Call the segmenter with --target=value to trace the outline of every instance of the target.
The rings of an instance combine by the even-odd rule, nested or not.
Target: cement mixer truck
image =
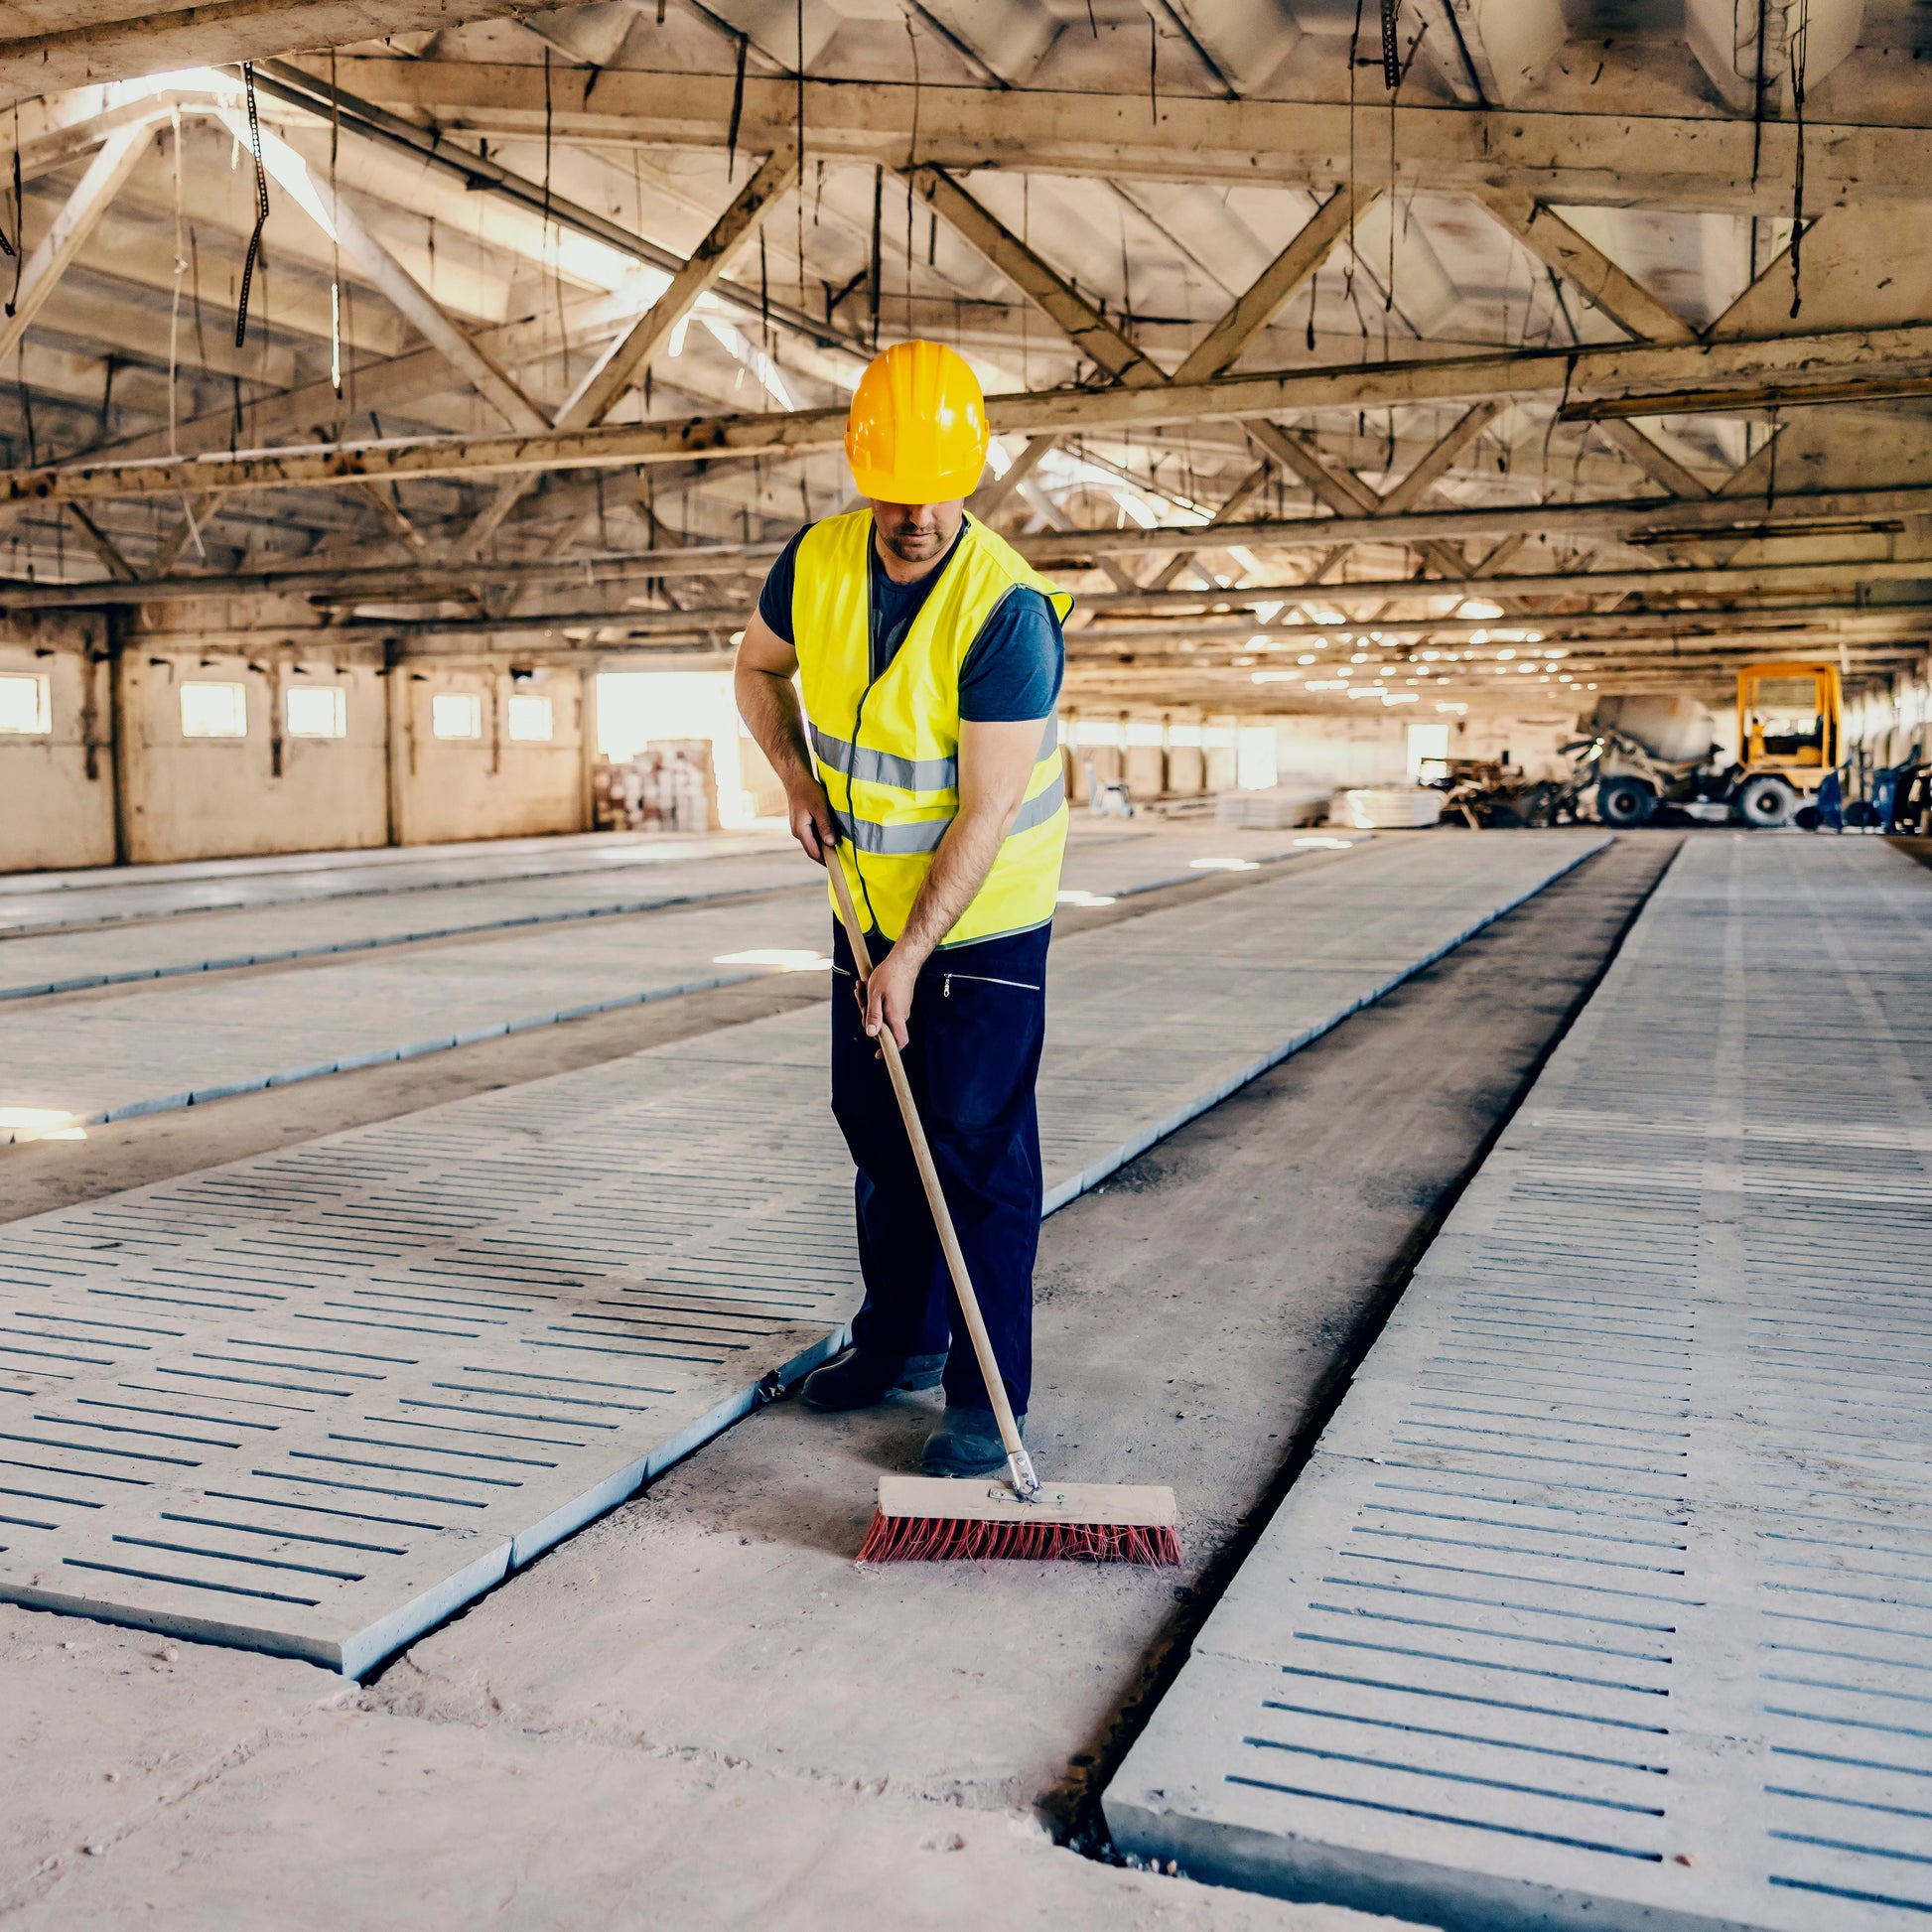
[[[1571,788],[1580,794],[1594,782],[1596,815],[1605,826],[1641,827],[1666,809],[1697,820],[1773,827],[1789,824],[1842,759],[1842,696],[1837,666],[1809,661],[1748,664],[1737,672],[1737,758],[1729,759],[1717,740],[1717,718],[1708,707],[1690,696],[1630,695],[1602,699],[1581,727],[1585,735],[1568,748],[1579,758]]]

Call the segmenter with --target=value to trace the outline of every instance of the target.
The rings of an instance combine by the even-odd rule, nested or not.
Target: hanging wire
[[[15,263],[12,292],[5,304],[5,316],[10,319],[15,317],[24,264],[25,246],[23,178],[19,121],[19,106],[17,102],[14,111],[14,142],[12,160],[12,177],[15,234],[11,241],[0,232],[0,244]]]
[[[332,47],[330,54],[332,114],[330,148],[331,239],[332,243],[331,316],[331,381],[336,398],[340,402],[344,394],[342,366],[343,362],[339,220],[334,211],[339,206],[338,167],[341,121],[340,95],[336,85],[336,52]],[[339,412],[338,434],[341,429]]]
[[[728,185],[735,174],[736,152],[743,110],[749,34],[739,33],[737,41],[735,85],[728,129]]]
[[[250,150],[254,163],[256,217],[246,251],[240,285],[234,340],[236,348],[244,347],[251,284],[260,254],[261,237],[270,210],[266,176],[262,158],[262,147],[252,62],[242,66]]]
[[[169,342],[168,418],[170,460],[179,465],[177,385],[178,377],[178,345],[183,276],[190,268],[190,247],[185,247],[182,167],[182,122],[178,106],[171,110],[175,239]],[[204,562],[207,556],[189,494],[184,488],[180,496],[189,534]],[[197,318],[199,331],[199,297],[197,293]]]
[[[1793,222],[1790,250],[1792,297],[1789,315],[1794,320],[1800,312],[1805,164],[1805,70],[1809,54],[1809,0],[1799,0],[1799,27],[1788,43],[1788,64],[1790,69],[1796,129]]]

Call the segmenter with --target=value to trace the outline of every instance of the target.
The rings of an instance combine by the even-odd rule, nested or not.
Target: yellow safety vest
[[[872,680],[869,561],[874,526],[870,509],[822,520],[807,531],[796,552],[791,618],[816,767],[842,831],[841,855],[858,906],[889,939],[900,935],[940,842],[958,809],[959,674],[969,649],[1004,598],[1020,586],[1038,590],[1063,621],[1073,602],[1034,572],[1010,545],[972,518],[884,675]],[[1068,820],[1055,721],[1050,717],[1018,816],[983,886],[942,943],[958,945],[1038,926],[1053,916]]]

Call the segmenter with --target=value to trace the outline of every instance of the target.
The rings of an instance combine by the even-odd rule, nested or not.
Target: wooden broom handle
[[[911,1090],[890,1023],[882,1022],[879,1039],[921,1179],[1019,1492],[1025,1497],[1036,1493],[1038,1485],[1019,1432]],[[827,867],[864,990],[873,968],[837,846],[826,851]]]

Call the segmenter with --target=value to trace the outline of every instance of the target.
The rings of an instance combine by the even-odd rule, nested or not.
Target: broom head
[[[858,1561],[869,1562],[1014,1558],[1028,1559],[1124,1561],[1169,1566],[1181,1562],[1174,1495],[1169,1487],[1084,1484],[1044,1485],[1034,1500],[1022,1500],[1006,1480],[931,1478],[894,1475],[881,1477],[879,1507]]]

